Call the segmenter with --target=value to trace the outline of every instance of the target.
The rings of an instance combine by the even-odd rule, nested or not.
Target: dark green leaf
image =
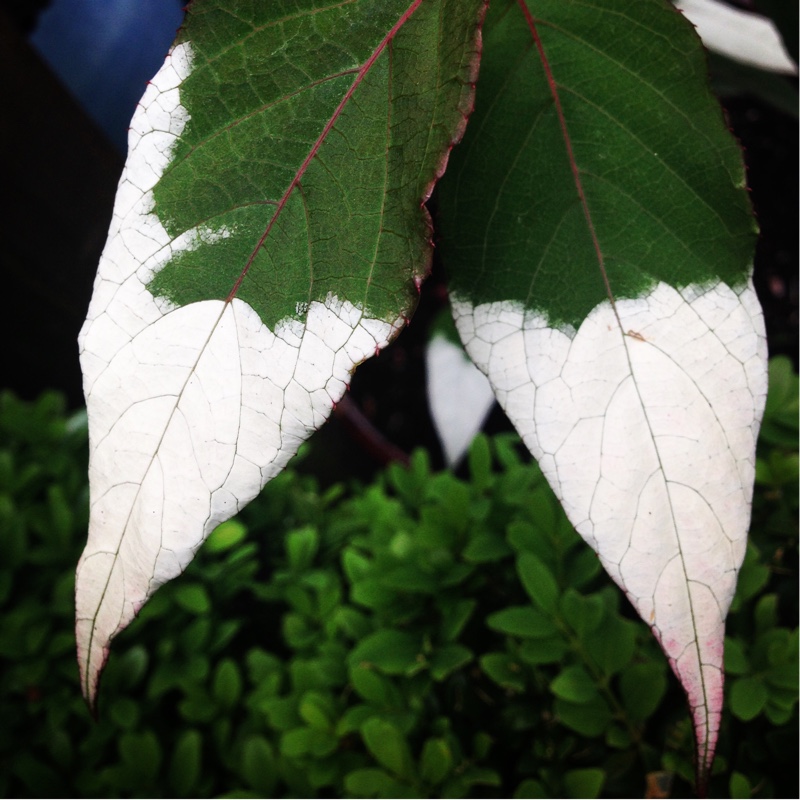
[[[373,718],[366,721],[361,729],[361,733],[368,750],[380,764],[396,776],[407,781],[412,780],[414,772],[413,762],[408,744],[403,734],[393,724],[378,718]]]
[[[520,606],[507,608],[490,615],[487,619],[488,626],[495,630],[509,635],[539,639],[552,637],[558,633],[558,627],[551,618],[531,606]]]
[[[224,659],[218,665],[215,672],[213,683],[213,696],[223,709],[230,710],[238,703],[242,690],[242,678],[238,665],[231,659]]]
[[[649,662],[632,664],[623,670],[620,676],[620,690],[622,701],[630,719],[637,722],[646,720],[655,712],[662,700],[667,688],[667,681],[663,663]]]
[[[592,737],[601,736],[612,720],[612,714],[605,700],[597,697],[593,702],[578,704],[559,699],[556,700],[554,708],[557,718],[566,726],[584,736]]]
[[[441,738],[428,738],[424,744],[420,763],[420,776],[423,781],[434,786],[443,782],[453,769],[453,755],[447,741]]]
[[[388,674],[398,675],[403,674],[409,675],[423,668],[424,662],[421,658],[421,640],[413,634],[392,630],[380,630],[370,635],[361,641],[350,654],[349,659],[351,666],[363,663],[374,665]]]
[[[573,665],[562,670],[550,684],[550,689],[556,697],[575,703],[584,703],[597,702],[599,698],[597,688],[595,683],[583,667]]]
[[[483,671],[494,681],[503,688],[510,689],[521,692],[525,690],[526,682],[522,665],[508,654],[504,653],[490,653],[480,657],[480,665]]]
[[[563,778],[564,785],[566,792],[566,796],[570,798],[597,798],[602,790],[606,775],[604,771],[600,769],[575,769],[566,771]]]
[[[551,615],[557,613],[559,592],[557,584],[551,572],[541,559],[532,553],[521,553],[517,560],[517,571],[523,585],[531,599],[546,613]]]
[[[732,684],[729,697],[731,712],[737,717],[746,722],[751,720],[760,714],[768,700],[768,693],[762,678],[754,676],[736,679]]]
[[[474,657],[473,652],[466,647],[456,644],[449,644],[436,648],[429,658],[429,667],[432,678],[436,681],[441,681],[453,672],[469,663]]]
[[[177,604],[182,608],[191,613],[199,615],[207,614],[211,608],[211,600],[204,585],[197,583],[192,583],[180,582],[175,586],[173,595]]]
[[[192,796],[201,772],[202,746],[202,737],[199,731],[190,728],[184,731],[177,740],[172,756],[169,773],[169,784],[176,797],[185,797]]]

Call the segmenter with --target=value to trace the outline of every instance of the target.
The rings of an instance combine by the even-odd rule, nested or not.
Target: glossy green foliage
[[[116,645],[105,675],[97,725],[75,692],[77,669],[72,651],[72,566],[86,520],[85,429],[82,415],[65,419],[58,399],[49,395],[30,407],[6,395],[0,403],[0,519],[5,554],[0,571],[2,687],[0,698],[0,794],[7,796],[600,797],[641,796],[647,781],[670,780],[674,797],[691,792],[693,740],[682,697],[656,644],[567,522],[536,467],[525,461],[515,438],[476,439],[463,477],[432,472],[423,453],[416,453],[408,470],[393,466],[372,486],[322,489],[293,470],[280,475],[240,517],[221,526],[183,577],[160,590]],[[757,489],[752,541],[729,622],[727,704],[710,795],[744,797],[792,796],[796,792],[797,668],[797,483],[787,481],[789,464],[797,459],[797,430],[779,397],[797,397],[797,377],[776,360],[766,430],[780,431],[760,445],[763,468]]]

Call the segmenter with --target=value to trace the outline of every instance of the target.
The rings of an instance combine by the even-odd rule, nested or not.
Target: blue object
[[[159,69],[183,19],[182,3],[177,0],[54,0],[40,16],[39,23],[30,40],[32,44],[95,121],[122,153],[127,151],[127,130],[136,105],[143,93],[147,82]]]

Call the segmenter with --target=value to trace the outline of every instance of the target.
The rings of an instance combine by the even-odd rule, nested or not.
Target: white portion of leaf
[[[724,623],[745,551],[754,476],[756,438],[766,396],[766,344],[761,311],[751,284],[735,292],[723,284],[677,290],[661,282],[646,297],[598,305],[577,330],[554,330],[542,315],[510,302],[473,306],[461,298],[453,298],[454,317],[467,351],[491,381],[499,401],[539,463],[577,530],[598,554],[604,566],[653,629],[689,695],[699,740],[713,752],[722,701],[722,666]]]
[[[471,361],[460,346],[450,341],[444,335],[435,335],[428,344],[425,355],[427,378],[427,398],[435,428],[441,442],[447,463],[452,466],[463,457],[472,441],[483,425],[494,403],[494,394],[488,379]]]
[[[405,321],[372,320],[364,310],[330,295],[305,307],[305,322],[287,318],[270,331],[246,302],[211,300],[177,308],[150,295],[145,284],[176,252],[226,236],[226,231],[193,230],[172,242],[153,210],[152,189],[168,164],[173,144],[188,119],[177,88],[192,63],[187,45],[177,46],[146,92],[131,125],[129,156],[121,179],[109,238],[101,260],[88,317],[79,337],[89,424],[91,505],[88,543],[76,571],[77,640],[84,693],[92,703],[111,637],[127,625],[156,588],[185,569],[202,542],[219,523],[236,513],[280,470],[343,395],[354,367],[390,341]]]
[[[787,74],[797,74],[797,65],[787,51],[777,28],[771,20],[758,14],[737,9],[716,0],[675,0],[675,4],[695,26],[705,46],[709,49],[735,60],[761,69]]]

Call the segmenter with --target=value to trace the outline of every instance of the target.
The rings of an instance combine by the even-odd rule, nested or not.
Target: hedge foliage
[[[117,638],[102,686],[99,721],[92,721],[80,697],[72,629],[74,569],[85,536],[87,509],[85,416],[65,416],[61,399],[51,393],[27,405],[6,394],[0,400],[0,720],[0,795],[98,797],[556,797],[691,796],[693,734],[683,696],[651,634],[569,525],[541,475],[512,436],[475,439],[463,477],[431,470],[425,452],[415,452],[410,469],[391,467],[371,485],[319,488],[314,478],[292,469],[275,478],[241,516],[220,526],[183,576],[159,591],[132,626]],[[755,797],[796,796],[798,664],[797,581],[798,385],[788,360],[772,361],[770,399],[760,444],[751,539],[728,626],[726,707],[711,796]]]

